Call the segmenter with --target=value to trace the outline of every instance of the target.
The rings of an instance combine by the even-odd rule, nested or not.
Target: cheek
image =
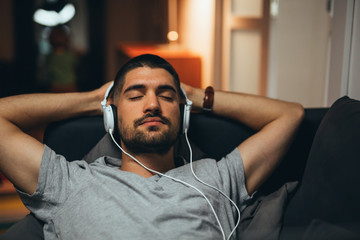
[[[118,111],[118,115],[117,115],[119,127],[124,126],[122,127],[127,127],[132,125],[131,123],[133,122],[132,117],[133,119],[133,113],[130,111]]]
[[[172,121],[174,125],[175,126],[179,126],[181,121],[182,121],[181,119],[182,115],[181,115],[179,110],[174,111],[171,115]]]
[[[122,122],[125,123],[125,124],[130,122],[136,118],[136,115],[139,115],[138,111],[135,110],[139,109],[135,107],[130,104],[119,103],[117,109],[118,114],[118,118],[120,121],[120,118]]]

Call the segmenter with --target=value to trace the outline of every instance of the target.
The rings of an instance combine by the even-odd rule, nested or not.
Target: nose
[[[156,94],[154,93],[148,93],[146,97],[146,99],[144,109],[144,113],[153,112],[151,113],[157,112],[161,112],[161,110],[159,100]]]

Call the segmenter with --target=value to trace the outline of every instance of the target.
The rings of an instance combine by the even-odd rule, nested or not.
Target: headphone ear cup
[[[183,133],[184,133],[189,129],[190,121],[190,117],[191,105],[186,104],[184,105],[183,120]]]
[[[184,109],[183,114],[183,127],[182,132],[185,133],[186,133],[189,128],[190,122],[190,117],[192,106],[192,101],[188,99],[185,90],[182,88],[180,88],[182,95],[185,99]]]
[[[104,127],[105,127],[106,132],[110,132],[111,130],[112,134],[115,130],[115,129],[117,122],[117,111],[116,107],[112,104],[111,104],[107,106],[106,106],[103,112]]]

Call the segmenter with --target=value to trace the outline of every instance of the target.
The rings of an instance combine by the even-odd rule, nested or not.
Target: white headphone
[[[188,131],[190,124],[190,115],[192,107],[192,101],[188,99],[186,93],[183,88],[180,87],[181,90],[185,98],[184,112],[183,115],[183,133],[186,133]]]
[[[114,84],[114,82],[112,82],[109,86],[106,92],[103,100],[101,103],[101,107],[103,114],[104,125],[106,132],[110,132],[110,131],[114,132],[116,124],[117,124],[117,117],[116,110],[115,106],[110,104],[111,105],[106,106],[107,101]],[[190,122],[190,114],[192,106],[192,101],[188,99],[186,94],[184,90],[181,87],[182,94],[184,95],[185,99],[183,118],[183,133],[187,132],[189,128]]]
[[[104,125],[106,132],[113,132],[117,123],[116,122],[117,117],[116,112],[113,105],[109,104],[111,105],[106,106],[108,97],[111,90],[112,90],[114,83],[113,81],[109,86],[106,92],[103,100],[101,103],[101,107],[103,114]]]

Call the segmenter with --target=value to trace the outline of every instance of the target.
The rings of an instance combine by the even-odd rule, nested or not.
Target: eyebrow
[[[140,89],[144,89],[146,88],[145,85],[141,84],[135,84],[137,85],[132,85],[127,88],[124,90],[124,94],[130,91]]]
[[[157,88],[160,90],[169,90],[175,92],[173,93],[177,93],[176,89],[173,87],[169,85],[161,85]]]
[[[128,92],[133,90],[144,89],[146,88],[146,86],[142,84],[135,84],[130,86],[124,90],[124,94]],[[175,92],[173,93],[177,93],[177,92],[174,87],[170,86],[172,85],[168,85],[164,84],[166,85],[160,85],[158,88],[158,90],[169,90]]]

